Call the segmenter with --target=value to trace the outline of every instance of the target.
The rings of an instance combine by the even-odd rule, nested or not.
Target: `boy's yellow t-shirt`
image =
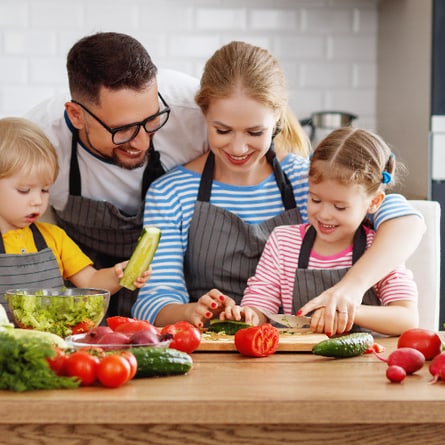
[[[35,223],[44,238],[48,246],[53,252],[58,263],[62,275],[64,279],[68,279],[86,267],[93,264],[91,260],[80,248],[66,233],[63,229],[53,224],[41,222]],[[6,254],[13,254],[36,253],[37,249],[34,242],[33,234],[30,228],[26,227],[27,228],[12,230],[3,234],[3,240]]]

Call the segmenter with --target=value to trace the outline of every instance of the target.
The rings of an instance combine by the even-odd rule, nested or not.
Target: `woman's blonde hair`
[[[33,174],[37,174],[45,183],[51,184],[56,180],[59,170],[57,154],[52,144],[39,127],[27,119],[16,117],[9,117],[0,119],[0,178],[6,178],[18,173],[27,176]]]
[[[307,156],[310,151],[310,144],[307,136],[298,121],[288,106],[288,95],[285,76],[277,60],[265,49],[241,41],[234,41],[217,50],[208,60],[205,65],[203,74],[201,78],[200,88],[195,97],[196,102],[205,115],[212,101],[231,96],[237,88],[241,88],[246,95],[268,107],[279,115],[275,130],[277,134],[274,140],[276,149],[296,153]]]
[[[349,127],[345,127],[333,131],[321,141],[312,154],[309,172],[309,180],[318,183],[326,179],[334,179],[343,184],[359,184],[364,186],[369,193],[373,193],[380,189],[385,190],[394,185],[396,181],[396,162],[395,157],[390,148],[381,137],[370,131]],[[398,163],[397,170],[402,169],[402,165]]]

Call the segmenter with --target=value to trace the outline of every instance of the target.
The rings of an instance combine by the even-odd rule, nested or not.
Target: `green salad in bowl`
[[[5,297],[15,323],[19,328],[35,329],[56,334],[62,337],[85,332],[99,325],[106,313],[109,302],[110,294],[107,290],[87,288],[64,288],[42,289],[34,288],[6,290]]]

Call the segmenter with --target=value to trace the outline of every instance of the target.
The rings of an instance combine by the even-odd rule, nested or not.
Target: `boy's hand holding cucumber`
[[[159,228],[151,226],[144,227],[131,257],[123,271],[123,277],[119,280],[120,285],[130,290],[134,290],[143,286],[150,276],[150,264],[156,251],[161,236],[161,232]]]

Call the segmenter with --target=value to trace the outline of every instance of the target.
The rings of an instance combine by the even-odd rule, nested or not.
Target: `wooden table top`
[[[192,356],[195,364],[188,375],[134,380],[119,388],[86,387],[73,390],[57,390],[20,393],[0,391],[1,424],[170,424],[287,424],[291,423],[320,424],[324,423],[349,424],[422,423],[445,424],[445,382],[432,385],[427,365],[414,375],[408,376],[401,385],[388,382],[385,375],[386,365],[370,354],[347,359],[332,359],[299,352],[278,353],[265,358],[246,358],[235,352],[195,352]],[[386,356],[396,348],[397,338],[378,339],[387,348],[382,355]]]

